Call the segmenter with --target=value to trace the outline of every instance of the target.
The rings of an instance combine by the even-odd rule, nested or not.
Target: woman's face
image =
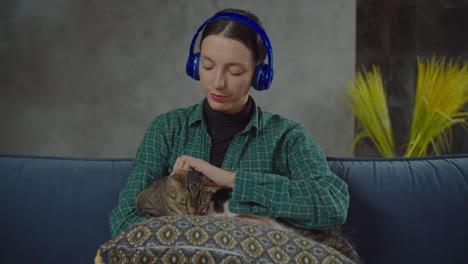
[[[231,114],[242,111],[248,100],[252,80],[256,65],[251,52],[242,42],[219,35],[210,35],[203,40],[201,47],[201,51],[199,73],[201,85],[211,108],[217,111]]]

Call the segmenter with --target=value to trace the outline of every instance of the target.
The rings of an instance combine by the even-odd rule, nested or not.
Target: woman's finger
[[[173,170],[183,169],[185,166],[186,160],[186,156],[179,156],[176,160],[173,167]]]
[[[196,159],[188,156],[182,155],[183,156],[179,156],[176,160],[173,167],[173,171],[184,170],[182,171],[194,170],[195,168]]]

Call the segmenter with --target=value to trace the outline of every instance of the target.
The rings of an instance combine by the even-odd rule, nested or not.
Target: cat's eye
[[[179,203],[178,201],[179,205],[184,206],[186,206],[186,203],[184,202],[179,201]]]

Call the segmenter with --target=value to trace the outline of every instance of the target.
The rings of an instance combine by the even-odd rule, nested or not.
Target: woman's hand
[[[206,161],[188,156],[183,155],[178,157],[174,165],[172,174],[177,171],[181,171],[194,170],[199,172],[203,174],[214,182],[217,186],[224,188],[228,188],[232,189],[234,187],[235,177],[235,172],[227,171],[210,164]]]

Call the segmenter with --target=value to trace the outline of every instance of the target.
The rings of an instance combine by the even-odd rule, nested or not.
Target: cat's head
[[[171,208],[179,214],[190,215],[198,215],[205,214],[209,206],[212,197],[215,192],[221,188],[217,186],[207,177],[195,171],[188,171],[186,172],[177,172],[168,177],[167,182],[167,191],[168,197],[167,201]]]

